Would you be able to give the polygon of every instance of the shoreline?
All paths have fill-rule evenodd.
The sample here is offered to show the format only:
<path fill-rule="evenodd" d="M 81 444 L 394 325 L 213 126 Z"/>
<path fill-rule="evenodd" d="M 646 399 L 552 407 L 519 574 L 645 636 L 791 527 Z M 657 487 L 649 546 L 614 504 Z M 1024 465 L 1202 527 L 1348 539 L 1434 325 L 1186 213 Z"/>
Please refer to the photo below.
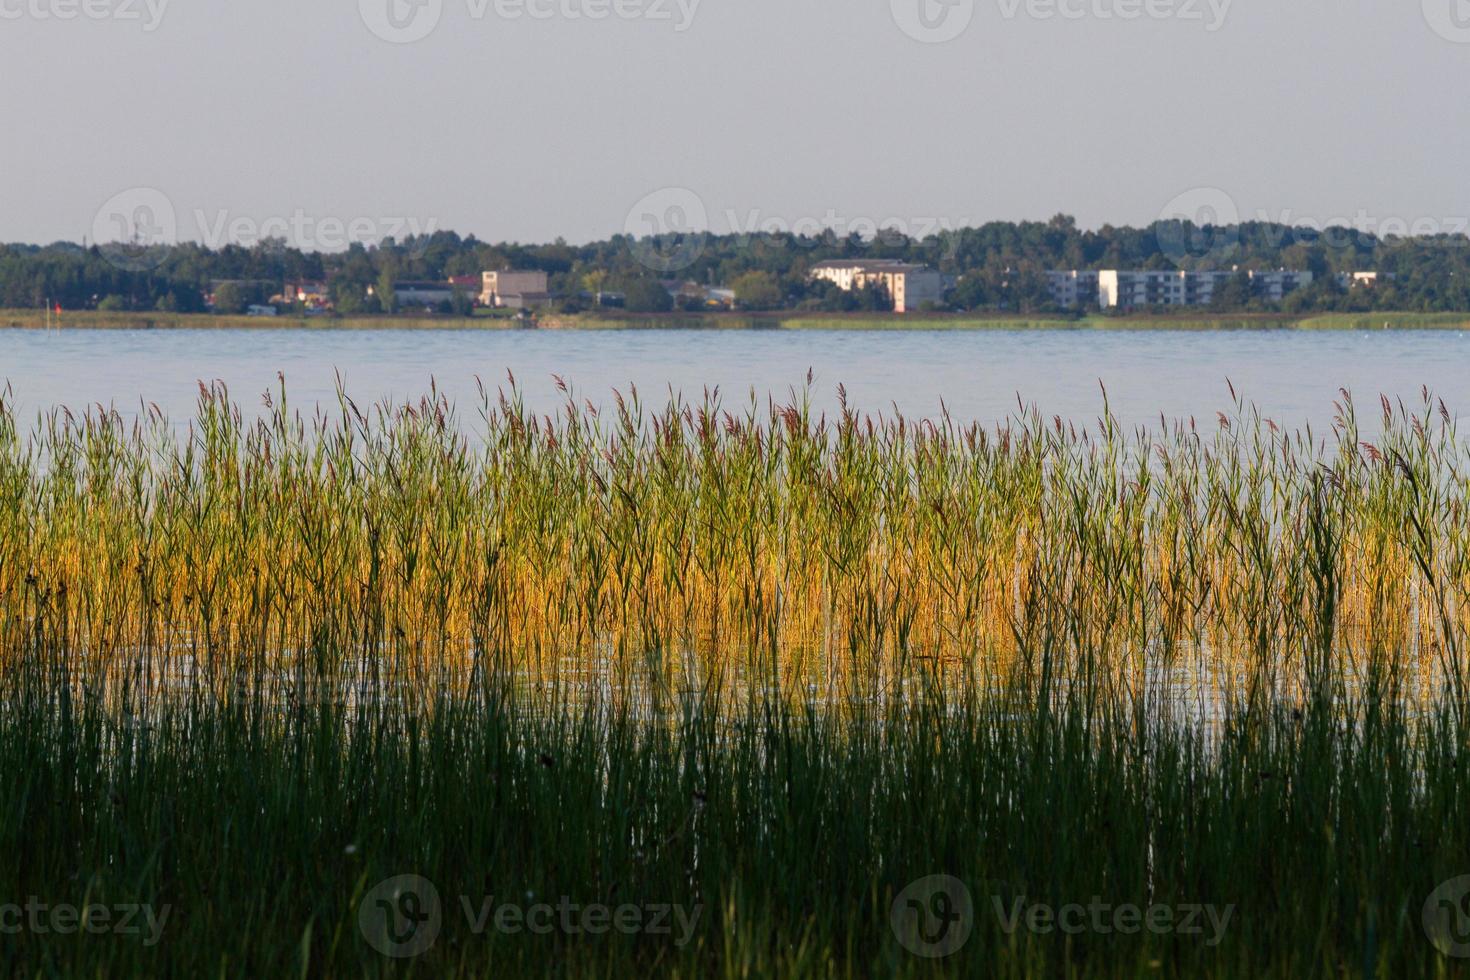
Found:
<path fill-rule="evenodd" d="M 730 330 L 998 331 L 1065 330 L 1156 331 L 1333 330 L 1470 330 L 1470 313 L 1374 312 L 1370 313 L 1171 315 L 1106 316 L 927 314 L 813 314 L 794 311 L 784 313 L 548 314 L 532 324 L 508 317 L 477 316 L 381 315 L 255 317 L 145 312 L 64 311 L 59 317 L 52 315 L 49 330 L 121 330 L 238 329 L 322 331 L 333 330 Z M 45 310 L 0 310 L 0 329 L 48 330 Z"/>

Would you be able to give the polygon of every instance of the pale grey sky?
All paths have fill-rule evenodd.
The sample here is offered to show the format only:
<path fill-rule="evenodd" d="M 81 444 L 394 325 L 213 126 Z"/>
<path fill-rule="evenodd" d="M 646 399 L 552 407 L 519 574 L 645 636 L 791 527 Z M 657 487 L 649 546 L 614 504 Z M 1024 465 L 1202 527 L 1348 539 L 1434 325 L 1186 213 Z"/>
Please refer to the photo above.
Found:
<path fill-rule="evenodd" d="M 1470 76 L 1470 0 L 797 0 L 0 0 L 0 133 L 0 241 L 92 238 L 110 211 L 163 200 L 182 238 L 212 240 L 276 231 L 305 245 L 333 246 L 345 234 L 439 226 L 493 240 L 582 242 L 624 231 L 640 199 L 697 201 L 714 231 L 747 230 L 752 223 L 956 225 L 1073 213 L 1084 226 L 1150 223 L 1174 200 L 1225 199 L 1243 218 L 1437 222 L 1450 229 L 1470 213 L 1465 82 Z"/>

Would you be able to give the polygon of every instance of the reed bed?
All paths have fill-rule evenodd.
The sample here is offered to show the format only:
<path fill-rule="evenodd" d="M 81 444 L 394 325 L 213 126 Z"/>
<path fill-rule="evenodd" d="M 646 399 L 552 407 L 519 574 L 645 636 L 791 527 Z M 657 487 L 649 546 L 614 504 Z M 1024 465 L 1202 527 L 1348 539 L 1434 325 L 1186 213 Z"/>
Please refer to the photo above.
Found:
<path fill-rule="evenodd" d="M 1332 433 L 1288 432 L 1239 403 L 1231 414 L 1125 433 L 1107 412 L 1087 431 L 1025 411 L 998 429 L 843 412 L 837 419 L 813 418 L 804 392 L 787 404 L 723 409 L 716 392 L 693 406 L 675 398 L 651 413 L 634 392 L 607 415 L 570 397 L 558 418 L 529 414 L 515 390 L 483 394 L 477 419 L 463 420 L 442 396 L 362 411 L 343 393 L 338 413 L 297 414 L 281 386 L 251 422 L 221 386 L 201 387 L 198 415 L 181 431 L 152 409 L 130 425 L 116 411 L 54 412 L 25 433 L 0 402 L 0 666 L 9 669 L 40 649 L 62 658 L 70 677 L 115 680 L 128 671 L 205 686 L 223 697 L 245 676 L 271 676 L 308 658 L 361 680 L 366 666 L 391 659 L 413 693 L 488 670 L 556 683 L 640 674 L 653 691 L 757 684 L 796 697 L 887 696 L 921 663 L 995 679 L 1017 669 L 1088 678 L 1111 696 L 1129 697 L 1164 683 L 1219 698 L 1303 699 L 1324 683 L 1359 683 L 1369 668 L 1416 699 L 1464 704 L 1470 552 L 1465 454 L 1447 408 L 1428 397 L 1413 411 L 1384 402 L 1380 439 L 1365 442 L 1346 392 Z"/>
<path fill-rule="evenodd" d="M 1107 410 L 1086 429 L 1023 408 L 998 428 L 855 412 L 816 416 L 804 390 L 783 404 L 668 397 L 652 410 L 634 390 L 602 412 L 570 391 L 558 416 L 531 414 L 510 378 L 466 415 L 435 391 L 413 404 L 296 411 L 282 382 L 248 415 L 220 384 L 201 386 L 197 416 L 181 427 L 147 405 L 134 421 L 105 409 L 46 414 L 27 427 L 0 405 L 0 895 L 150 902 L 175 910 L 163 943 L 87 942 L 47 934 L 0 938 L 0 971 L 22 975 L 800 975 L 1169 976 L 1454 975 L 1458 965 L 1427 938 L 1419 908 L 1438 883 L 1468 872 L 1465 455 L 1450 411 L 1427 392 L 1414 407 L 1385 402 L 1371 443 L 1345 391 L 1331 432 L 1285 431 L 1240 400 L 1221 416 L 1125 432 Z M 675 903 L 704 911 L 687 945 L 654 936 L 509 935 L 468 929 L 457 902 L 490 894 Z M 1215 944 L 1187 935 L 1008 932 L 991 902 L 1086 902 L 1095 895 L 1114 903 L 1231 905 L 1237 916 Z M 358 907 L 375 882 L 406 872 L 428 876 L 447 898 L 442 937 L 417 959 L 384 958 L 356 928 Z M 949 959 L 914 957 L 887 926 L 893 901 L 912 880 L 954 874 L 975 892 L 974 937 Z"/>

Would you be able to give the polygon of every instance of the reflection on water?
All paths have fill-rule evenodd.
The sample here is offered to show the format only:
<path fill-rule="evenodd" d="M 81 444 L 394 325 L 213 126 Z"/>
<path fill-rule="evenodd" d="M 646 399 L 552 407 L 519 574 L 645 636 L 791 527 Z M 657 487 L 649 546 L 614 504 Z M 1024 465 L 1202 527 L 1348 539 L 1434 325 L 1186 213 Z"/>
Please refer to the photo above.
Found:
<path fill-rule="evenodd" d="M 379 655 L 343 658 L 326 665 L 315 652 L 294 650 L 258 657 L 208 658 L 181 632 L 170 645 L 150 650 L 116 650 L 98 675 L 73 663 L 74 694 L 126 697 L 129 717 L 146 718 L 150 702 L 197 699 L 288 714 L 331 707 L 348 721 L 360 711 L 419 710 L 433 703 L 485 697 L 513 700 L 525 711 L 582 715 L 591 709 L 665 727 L 709 719 L 720 729 L 767 717 L 767 709 L 778 704 L 819 717 L 878 723 L 921 705 L 957 716 L 974 706 L 983 718 L 1021 720 L 1046 703 L 1060 716 L 1071 702 L 1121 718 L 1135 717 L 1152 732 L 1193 732 L 1206 748 L 1216 746 L 1230 723 L 1258 711 L 1301 718 L 1308 703 L 1329 705 L 1336 718 L 1361 720 L 1375 698 L 1415 720 L 1428 718 L 1452 691 L 1453 681 L 1431 661 L 1413 665 L 1392 689 L 1373 682 L 1365 650 L 1341 650 L 1326 690 L 1314 691 L 1306 678 L 1203 643 L 1172 646 L 1152 644 L 1139 664 L 1130 663 L 1126 651 L 1100 676 L 1075 651 L 1059 657 L 1058 673 L 1045 679 L 1023 670 L 954 662 L 942 665 L 884 663 L 868 671 L 849 664 L 782 665 L 773 677 L 769 666 L 751 661 L 714 663 L 696 651 L 620 653 L 610 645 L 538 658 L 522 656 L 503 662 L 477 652 L 470 641 L 451 645 L 430 664 L 420 656 L 385 647 Z"/>

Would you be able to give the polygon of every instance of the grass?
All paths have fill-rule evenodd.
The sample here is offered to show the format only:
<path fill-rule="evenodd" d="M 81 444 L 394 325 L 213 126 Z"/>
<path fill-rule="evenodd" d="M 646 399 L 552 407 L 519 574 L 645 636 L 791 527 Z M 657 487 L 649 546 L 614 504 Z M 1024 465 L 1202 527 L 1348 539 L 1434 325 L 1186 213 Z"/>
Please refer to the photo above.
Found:
<path fill-rule="evenodd" d="M 0 972 L 19 975 L 750 976 L 1451 976 L 1462 966 L 1431 943 L 1421 915 L 1436 885 L 1470 872 L 1466 595 L 1470 582 L 1465 449 L 1443 404 L 1382 405 L 1385 436 L 1367 445 L 1345 394 L 1332 433 L 1284 432 L 1239 402 L 1206 427 L 1183 422 L 1129 434 L 1106 414 L 1087 432 L 1031 413 L 994 428 L 858 414 L 814 418 L 806 404 L 643 403 L 633 391 L 599 413 L 571 393 L 557 418 L 531 416 L 513 388 L 486 392 L 467 418 L 435 393 L 416 403 L 298 414 L 280 389 L 252 420 L 216 385 L 183 431 L 162 418 L 55 412 L 28 431 L 0 404 L 0 929 L 7 901 L 167 907 L 161 940 L 22 929 L 0 937 Z M 554 904 L 682 908 L 688 930 L 595 936 L 559 924 L 543 935 L 472 928 L 485 903 Z M 890 923 L 913 883 L 941 873 L 963 882 L 973 906 L 966 943 L 946 959 L 916 956 Z M 1213 909 L 1204 932 L 1007 930 L 1014 909 L 1094 905 Z M 374 910 L 425 911 L 377 888 L 401 874 L 432 880 L 441 900 L 436 941 L 415 958 L 382 955 Z"/>
<path fill-rule="evenodd" d="M 655 725 L 610 706 L 553 710 L 488 686 L 416 707 L 309 702 L 269 708 L 250 696 L 225 705 L 196 693 L 152 704 L 135 723 L 88 700 L 60 709 L 53 685 L 8 687 L 11 707 L 0 722 L 5 892 L 79 904 L 144 902 L 168 911 L 162 939 L 25 935 L 0 945 L 0 965 L 15 975 L 444 975 L 927 976 L 936 974 L 1130 976 L 1426 976 L 1453 968 L 1426 940 L 1419 912 L 1432 888 L 1465 869 L 1465 729 L 1440 715 L 1410 734 L 1403 717 L 1369 712 L 1353 726 L 1317 709 L 1238 716 L 1224 740 L 1149 726 L 1075 699 L 1044 712 L 963 692 L 846 716 L 765 706 L 723 724 L 690 711 Z M 560 902 L 681 906 L 694 927 L 644 935 L 591 937 L 558 927 L 547 936 L 474 929 L 485 903 Z M 1058 935 L 1005 930 L 1014 903 L 1089 903 L 1218 908 L 1199 933 Z M 966 882 L 975 909 L 968 943 L 945 961 L 912 956 L 889 927 L 890 904 L 911 881 L 942 872 Z M 408 873 L 428 877 L 439 892 L 443 923 L 434 945 L 415 959 L 389 959 L 370 946 L 359 926 L 362 903 L 378 882 Z"/>
<path fill-rule="evenodd" d="M 797 312 L 640 315 L 601 312 L 564 316 L 550 315 L 540 318 L 542 327 L 558 329 L 767 329 L 806 330 L 939 330 L 948 331 L 1121 329 L 1136 330 L 1228 330 L 1293 328 L 1302 324 L 1301 318 L 1275 314 L 1147 314 L 1120 316 L 1047 314 L 1029 315 L 948 313 L 912 313 L 900 315 L 877 313 L 830 314 Z M 1385 317 L 1406 328 L 1422 324 L 1412 315 L 1389 314 Z M 1372 328 L 1381 327 L 1381 319 Z"/>
<path fill-rule="evenodd" d="M 1300 326 L 1305 329 L 1353 330 L 1410 329 L 1452 329 L 1463 330 L 1470 326 L 1470 314 L 1460 313 L 1390 313 L 1328 314 L 1309 317 L 1301 322 Z"/>
<path fill-rule="evenodd" d="M 0 328 L 25 329 L 246 329 L 372 330 L 393 329 L 512 329 L 521 325 L 511 317 L 484 315 L 465 317 L 445 315 L 352 315 L 328 316 L 283 315 L 272 317 L 192 313 L 80 310 L 65 310 L 59 317 L 53 313 L 49 318 L 44 310 L 0 310 Z"/>

